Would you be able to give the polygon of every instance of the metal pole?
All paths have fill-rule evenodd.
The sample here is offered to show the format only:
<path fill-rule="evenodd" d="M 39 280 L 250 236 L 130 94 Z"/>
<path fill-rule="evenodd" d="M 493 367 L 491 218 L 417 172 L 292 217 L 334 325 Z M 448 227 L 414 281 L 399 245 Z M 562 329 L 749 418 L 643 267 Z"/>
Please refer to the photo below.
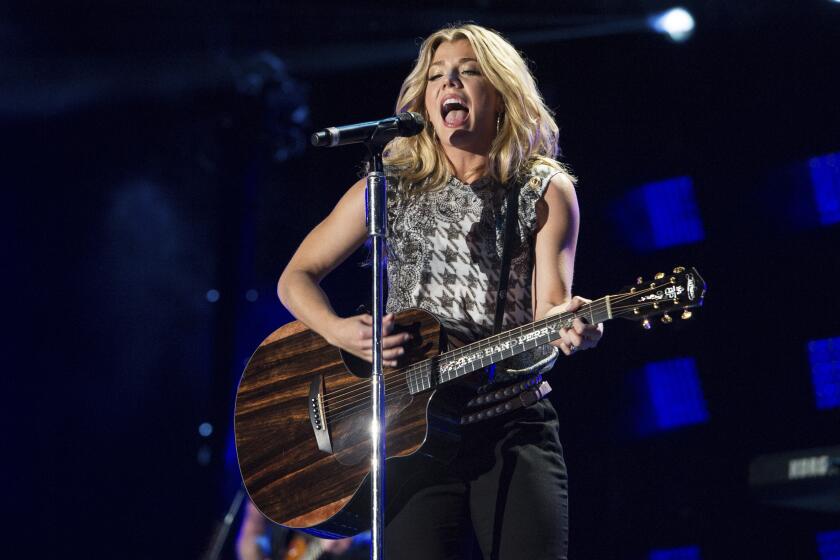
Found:
<path fill-rule="evenodd" d="M 383 560 L 384 500 L 385 418 L 385 393 L 382 378 L 382 346 L 383 290 L 383 252 L 387 235 L 387 228 L 385 206 L 386 180 L 382 165 L 381 149 L 371 149 L 373 168 L 367 177 L 366 204 L 366 216 L 368 231 L 372 246 L 372 271 L 373 279 L 372 307 L 373 323 L 371 393 L 372 398 L 371 421 L 371 519 L 372 523 L 371 560 Z"/>
<path fill-rule="evenodd" d="M 202 559 L 204 560 L 218 560 L 222 553 L 233 522 L 240 509 L 245 497 L 245 489 L 240 487 L 235 495 L 223 520 L 214 532 L 210 545 Z"/>

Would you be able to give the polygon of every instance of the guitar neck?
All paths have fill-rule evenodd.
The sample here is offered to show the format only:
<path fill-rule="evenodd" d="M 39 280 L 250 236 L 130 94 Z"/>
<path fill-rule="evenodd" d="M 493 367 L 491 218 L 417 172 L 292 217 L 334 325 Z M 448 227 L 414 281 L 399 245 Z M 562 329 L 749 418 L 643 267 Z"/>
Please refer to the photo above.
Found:
<path fill-rule="evenodd" d="M 561 329 L 570 328 L 576 318 L 580 318 L 591 324 L 601 323 L 613 318 L 610 303 L 609 295 L 582 306 L 579 310 L 551 316 L 535 322 L 500 333 L 442 354 L 434 361 L 427 364 L 421 371 L 411 372 L 407 377 L 409 391 L 413 394 L 429 389 L 437 385 L 451 381 L 505 359 L 551 342 L 560 337 Z"/>

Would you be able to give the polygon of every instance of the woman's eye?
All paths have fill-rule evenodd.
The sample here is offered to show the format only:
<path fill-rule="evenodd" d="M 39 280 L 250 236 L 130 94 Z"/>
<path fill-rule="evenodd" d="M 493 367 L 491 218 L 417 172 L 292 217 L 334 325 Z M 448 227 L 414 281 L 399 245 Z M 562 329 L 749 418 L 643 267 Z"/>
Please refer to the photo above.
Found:
<path fill-rule="evenodd" d="M 436 80 L 441 77 L 441 74 L 434 74 L 436 75 L 431 75 L 427 77 L 428 81 L 432 81 Z"/>
<path fill-rule="evenodd" d="M 463 74 L 474 75 L 480 75 L 480 72 L 476 69 L 466 69 L 462 71 Z"/>

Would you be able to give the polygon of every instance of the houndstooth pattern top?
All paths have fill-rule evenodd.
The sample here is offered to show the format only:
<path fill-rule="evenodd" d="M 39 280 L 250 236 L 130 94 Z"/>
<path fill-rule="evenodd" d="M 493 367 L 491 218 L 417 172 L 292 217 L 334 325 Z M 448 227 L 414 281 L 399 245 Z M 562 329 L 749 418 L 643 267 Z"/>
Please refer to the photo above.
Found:
<path fill-rule="evenodd" d="M 518 217 L 511 249 L 511 263 L 502 331 L 533 321 L 531 292 L 533 267 L 534 241 L 537 223 L 536 206 L 547 188 L 550 180 L 559 171 L 547 165 L 535 165 L 529 173 L 503 186 L 486 177 L 466 185 L 453 176 L 440 190 L 412 193 L 412 187 L 401 182 L 397 170 L 386 168 L 388 183 L 387 201 L 388 221 L 388 298 L 386 311 L 393 312 L 412 307 L 422 308 L 436 315 L 447 330 L 465 343 L 479 340 L 492 335 L 504 239 L 508 187 L 519 189 Z M 494 381 L 500 382 L 521 374 L 548 371 L 559 353 L 555 347 L 546 345 L 504 361 L 497 366 Z"/>

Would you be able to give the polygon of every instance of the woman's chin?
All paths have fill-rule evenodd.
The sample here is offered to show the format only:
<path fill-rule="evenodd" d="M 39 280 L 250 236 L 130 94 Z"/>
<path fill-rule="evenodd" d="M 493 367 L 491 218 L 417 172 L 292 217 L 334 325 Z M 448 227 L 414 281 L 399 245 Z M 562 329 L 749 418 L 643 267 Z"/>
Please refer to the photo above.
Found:
<path fill-rule="evenodd" d="M 485 152 L 489 152 L 489 148 L 492 143 L 492 138 L 483 138 L 474 131 L 463 128 L 447 129 L 448 135 L 446 143 L 456 148 L 476 153 Z"/>

